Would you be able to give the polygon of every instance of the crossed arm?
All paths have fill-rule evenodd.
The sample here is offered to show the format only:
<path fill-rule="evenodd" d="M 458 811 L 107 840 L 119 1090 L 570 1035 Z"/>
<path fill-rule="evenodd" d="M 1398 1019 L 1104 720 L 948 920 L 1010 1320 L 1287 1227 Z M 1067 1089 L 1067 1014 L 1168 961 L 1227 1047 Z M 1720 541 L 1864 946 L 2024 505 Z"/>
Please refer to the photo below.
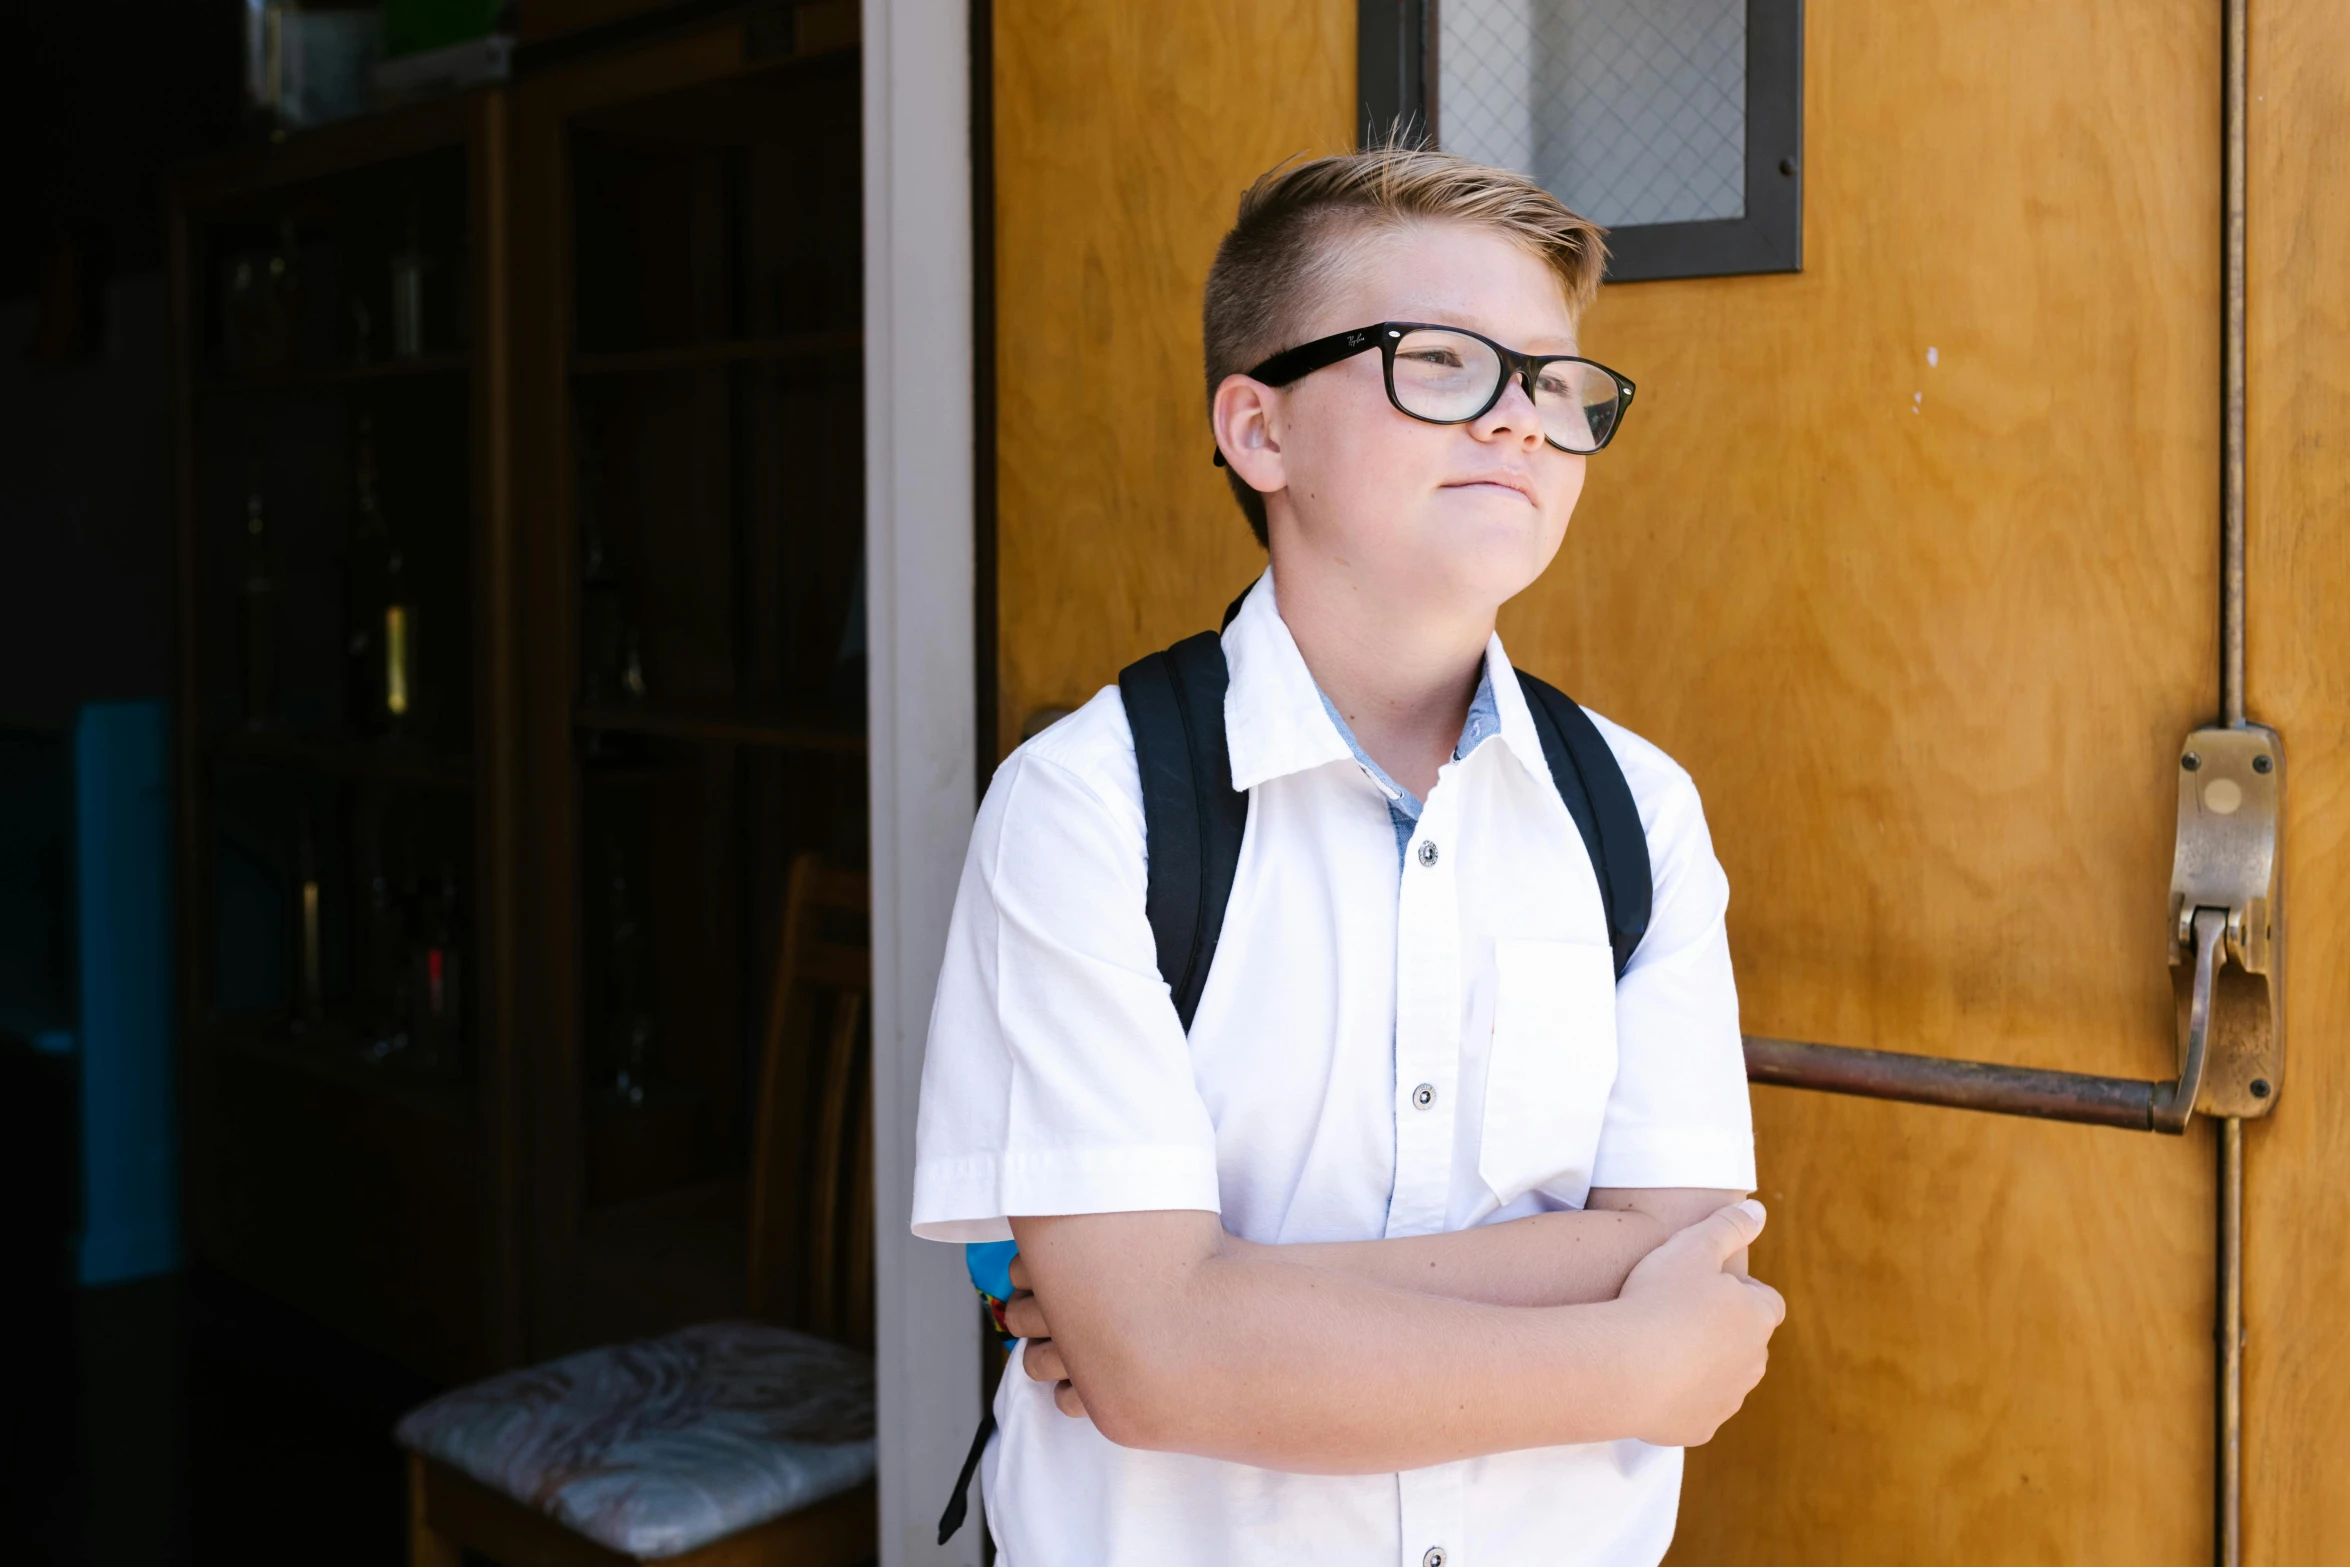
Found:
<path fill-rule="evenodd" d="M 1384 1472 L 1517 1448 L 1635 1437 L 1671 1446 L 1704 1442 L 1759 1379 L 1783 1306 L 1775 1292 L 1744 1277 L 1744 1249 L 1762 1227 L 1758 1205 L 1721 1206 L 1736 1193 L 1653 1190 L 1594 1192 L 1591 1207 L 1438 1236 L 1358 1243 L 1257 1246 L 1226 1235 L 1216 1214 L 1186 1211 L 1015 1218 L 1017 1295 L 1006 1320 L 1024 1339 L 1027 1374 L 1056 1383 L 1056 1401 L 1123 1445 L 1189 1452 L 1304 1473 Z"/>

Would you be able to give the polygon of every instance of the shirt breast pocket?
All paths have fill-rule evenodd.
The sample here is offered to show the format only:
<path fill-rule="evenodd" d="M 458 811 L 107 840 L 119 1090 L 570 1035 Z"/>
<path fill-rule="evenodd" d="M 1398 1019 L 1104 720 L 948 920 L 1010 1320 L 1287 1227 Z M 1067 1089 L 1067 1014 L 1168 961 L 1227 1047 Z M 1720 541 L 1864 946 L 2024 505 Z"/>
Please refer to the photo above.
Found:
<path fill-rule="evenodd" d="M 1496 997 L 1479 1154 L 1479 1174 L 1504 1206 L 1537 1187 L 1577 1203 L 1587 1191 L 1608 1097 L 1616 1075 L 1615 978 L 1611 948 L 1600 944 L 1504 939 L 1496 942 Z"/>

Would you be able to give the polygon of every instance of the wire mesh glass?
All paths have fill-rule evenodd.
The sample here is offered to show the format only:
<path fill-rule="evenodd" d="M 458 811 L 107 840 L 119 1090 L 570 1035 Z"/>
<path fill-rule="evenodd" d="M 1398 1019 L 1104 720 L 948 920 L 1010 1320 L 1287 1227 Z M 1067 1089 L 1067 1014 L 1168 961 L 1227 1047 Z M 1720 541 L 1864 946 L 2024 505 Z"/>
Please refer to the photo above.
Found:
<path fill-rule="evenodd" d="M 1745 214 L 1746 0 L 1439 0 L 1435 129 L 1446 151 L 1530 175 L 1578 212 L 1609 227 L 1743 218 Z"/>

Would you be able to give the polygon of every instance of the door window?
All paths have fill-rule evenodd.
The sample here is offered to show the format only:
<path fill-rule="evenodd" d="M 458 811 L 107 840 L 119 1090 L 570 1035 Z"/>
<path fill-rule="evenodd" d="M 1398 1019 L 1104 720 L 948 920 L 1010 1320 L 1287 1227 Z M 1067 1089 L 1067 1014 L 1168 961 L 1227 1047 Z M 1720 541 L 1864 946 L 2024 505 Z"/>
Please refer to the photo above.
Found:
<path fill-rule="evenodd" d="M 1359 87 L 1365 136 L 1383 135 L 1399 124 L 1462 156 L 1528 174 L 1579 212 L 1610 228 L 1610 281 L 1800 269 L 1801 0 L 1363 0 Z"/>

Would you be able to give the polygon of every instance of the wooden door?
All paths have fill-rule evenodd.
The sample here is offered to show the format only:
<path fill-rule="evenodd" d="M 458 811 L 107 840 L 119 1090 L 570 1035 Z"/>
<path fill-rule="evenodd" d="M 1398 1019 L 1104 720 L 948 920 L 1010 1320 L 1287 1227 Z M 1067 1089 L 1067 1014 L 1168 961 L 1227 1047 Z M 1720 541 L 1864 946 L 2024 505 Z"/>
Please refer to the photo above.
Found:
<path fill-rule="evenodd" d="M 1561 560 L 1503 619 L 1514 657 L 1666 747 L 1695 774 L 1733 887 L 1732 936 L 1748 1033 L 2155 1079 L 2175 1068 L 2164 928 L 2179 739 L 2218 710 L 2220 8 L 2194 0 L 1923 1 L 1899 9 L 1813 0 L 1807 34 L 1805 272 L 1608 288 L 1587 325 L 1587 349 L 1641 382 L 1641 410 L 1594 470 Z M 1719 1440 L 1692 1456 L 1675 1562 L 2193 1562 L 2211 1552 L 2215 1158 L 2208 1125 L 2172 1139 L 1758 1088 L 1761 1188 L 1774 1216 L 1755 1262 L 1791 1299 L 1770 1377 Z M 1113 8 L 996 0 L 994 45 L 999 737 L 1007 750 L 1028 712 L 1082 700 L 1127 658 L 1204 625 L 1257 559 L 1204 452 L 1196 373 L 1198 283 L 1240 187 L 1281 155 L 1342 147 L 1352 127 L 1351 4 Z M 2350 1210 L 2333 1196 L 2350 1149 L 2345 953 L 2350 551 L 2350 323 L 2335 261 L 2349 239 L 2350 39 L 2324 0 L 2266 0 L 2252 17 L 2250 712 L 2286 742 L 2290 1069 L 2274 1116 L 2248 1131 L 2247 1561 L 2319 1562 L 2350 1517 L 2350 1355 L 2340 1345 Z"/>

